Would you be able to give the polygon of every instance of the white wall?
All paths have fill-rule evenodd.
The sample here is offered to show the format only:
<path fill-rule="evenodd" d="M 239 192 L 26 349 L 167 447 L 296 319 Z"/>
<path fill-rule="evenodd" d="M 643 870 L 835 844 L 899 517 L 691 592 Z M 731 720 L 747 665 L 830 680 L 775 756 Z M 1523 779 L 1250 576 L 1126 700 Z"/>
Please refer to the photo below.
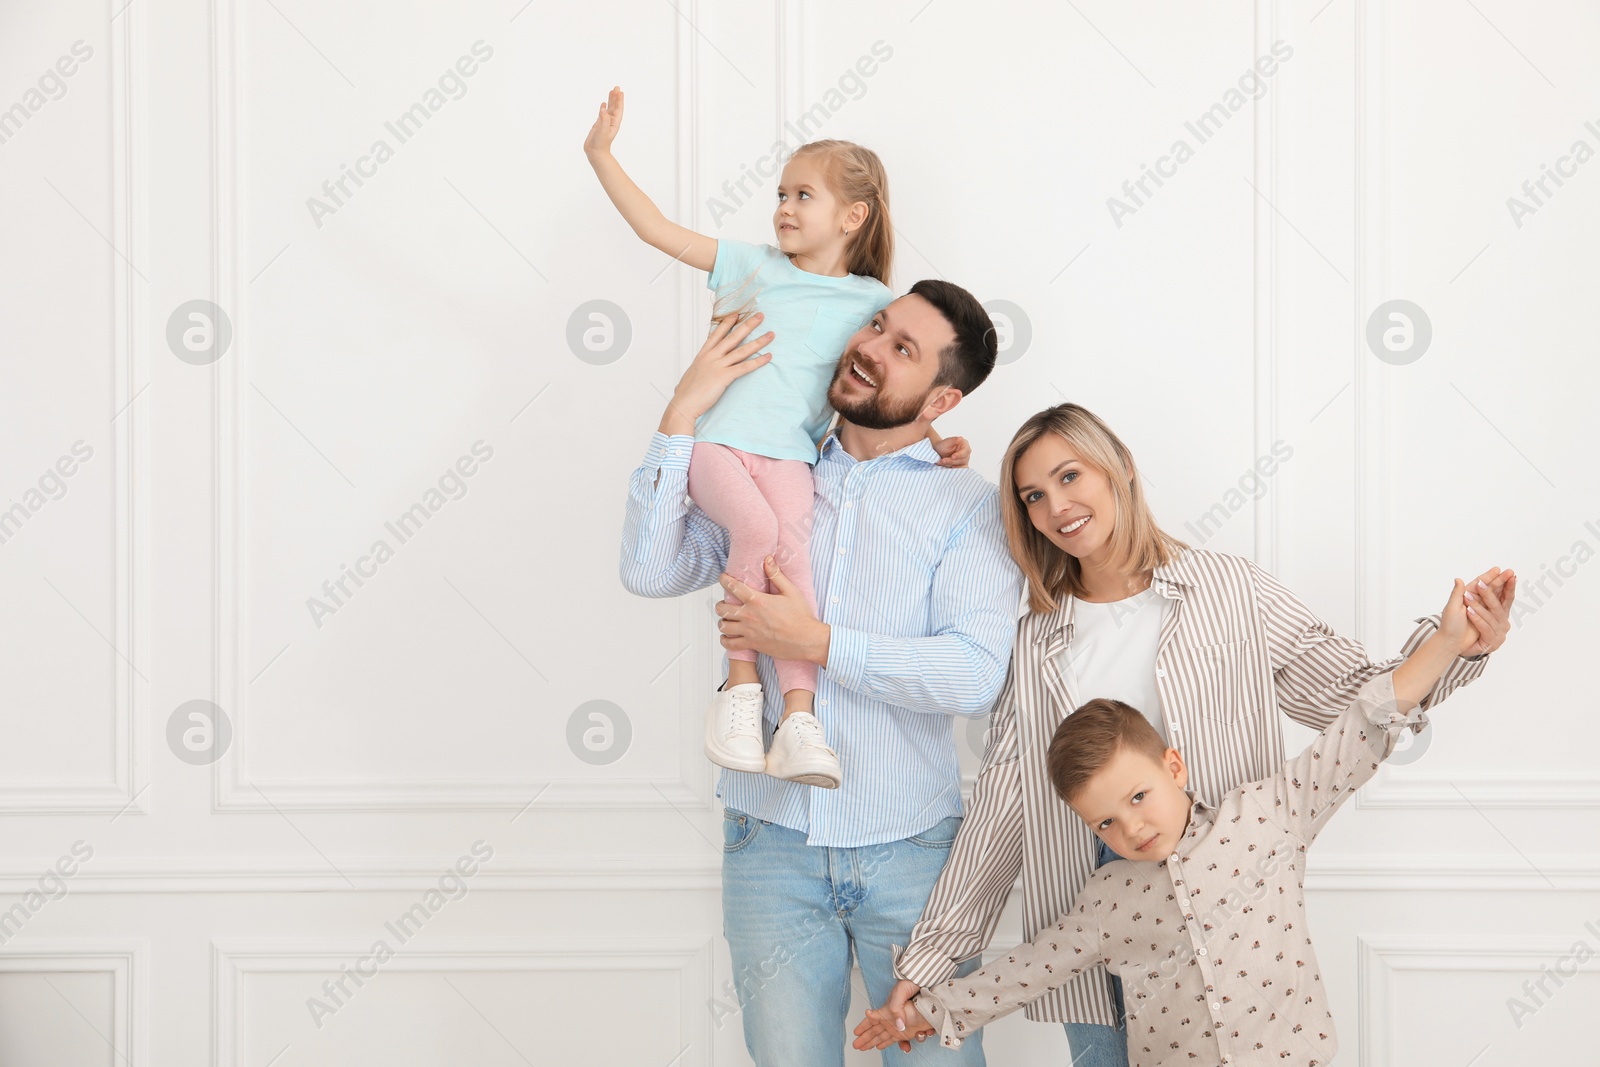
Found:
<path fill-rule="evenodd" d="M 1180 537 L 1258 559 L 1344 631 L 1387 654 L 1459 577 L 1499 563 L 1523 574 L 1516 631 L 1483 678 L 1439 713 L 1425 757 L 1389 766 L 1318 844 L 1310 905 L 1344 1043 L 1341 1064 L 1517 1064 L 1580 1054 L 1581 1009 L 1600 995 L 1596 727 L 1581 679 L 1600 596 L 1588 563 L 1600 549 L 1600 489 L 1584 422 L 1597 388 L 1592 312 L 1600 163 L 1562 163 L 1579 140 L 1600 150 L 1600 15 L 1574 0 L 1525 8 L 1503 2 L 1165 5 L 694 0 L 591 6 L 117 0 L 8 7 L 0 25 L 0 195 L 4 202 L 0 495 L 12 515 L 0 544 L 0 678 L 0 909 L 21 905 L 0 946 L 0 1063 L 31 1064 L 746 1064 L 720 927 L 718 808 L 697 727 L 718 663 L 709 590 L 678 602 L 633 599 L 614 576 L 626 484 L 710 307 L 703 276 L 639 244 L 606 201 L 579 148 L 610 85 L 629 91 L 618 158 L 673 218 L 712 234 L 769 241 L 769 184 L 735 205 L 724 191 L 807 111 L 885 157 L 900 241 L 897 287 L 940 275 L 1013 308 L 1006 364 L 947 420 L 992 478 L 1009 434 L 1034 409 L 1070 397 L 1107 417 L 1137 452 L 1161 518 Z M 1367 319 L 1394 298 L 1424 309 L 1433 341 L 1413 362 L 1368 347 Z M 1066 1061 L 1061 1030 L 1010 1017 L 988 1036 L 991 1063 Z M 1265 92 L 1203 142 L 1188 128 L 1282 40 Z M 583 360 L 567 338 L 595 299 L 620 307 L 632 341 Z M 184 747 L 190 700 L 220 706 L 232 735 L 217 759 Z M 191 300 L 220 305 L 232 335 L 219 354 L 180 344 Z M 388 128 L 459 62 L 472 72 L 404 142 Z M 346 998 L 321 990 L 382 940 L 399 950 Z M 1137 202 L 1121 191 L 1181 139 L 1194 153 Z M 335 602 L 321 591 L 383 539 L 393 553 Z M 335 202 L 321 191 L 381 140 L 393 150 Z M 1238 482 L 1275 444 L 1292 451 L 1255 496 Z M 598 707 L 613 727 L 605 752 L 574 745 Z M 431 517 L 403 541 L 386 527 L 419 502 Z M 428 917 L 404 942 L 387 926 L 419 901 Z M 1532 199 L 1521 188 L 1547 164 L 1570 175 Z M 836 91 L 864 55 L 878 65 Z M 982 726 L 964 732 L 974 771 Z"/>

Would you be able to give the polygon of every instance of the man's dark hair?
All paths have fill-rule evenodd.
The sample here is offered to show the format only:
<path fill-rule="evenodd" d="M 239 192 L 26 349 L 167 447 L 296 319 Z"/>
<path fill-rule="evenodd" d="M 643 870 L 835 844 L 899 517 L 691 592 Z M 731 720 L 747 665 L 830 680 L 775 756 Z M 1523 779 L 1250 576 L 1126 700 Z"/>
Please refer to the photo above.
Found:
<path fill-rule="evenodd" d="M 909 292 L 924 298 L 937 309 L 953 329 L 956 338 L 940 352 L 940 368 L 933 384 L 954 386 L 967 396 L 986 379 L 997 363 L 997 334 L 993 322 L 978 300 L 967 289 L 943 280 L 925 279 L 912 286 Z"/>

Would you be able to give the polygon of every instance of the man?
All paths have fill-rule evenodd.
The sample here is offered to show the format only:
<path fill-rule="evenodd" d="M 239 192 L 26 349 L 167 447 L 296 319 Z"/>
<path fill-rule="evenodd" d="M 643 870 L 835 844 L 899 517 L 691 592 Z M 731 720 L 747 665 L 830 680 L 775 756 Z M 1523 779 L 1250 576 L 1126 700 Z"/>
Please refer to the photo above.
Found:
<path fill-rule="evenodd" d="M 784 711 L 770 658 L 806 659 L 819 665 L 815 715 L 825 744 L 839 755 L 840 788 L 827 790 L 762 774 L 723 769 L 717 792 L 725 803 L 724 918 L 749 1051 L 760 1067 L 842 1064 L 852 955 L 859 961 L 871 1004 L 883 1003 L 894 983 L 893 960 L 921 913 L 960 825 L 961 799 L 952 721 L 986 714 L 1004 682 L 1020 606 L 1022 579 L 1007 551 L 996 488 L 972 470 L 944 468 L 927 436 L 931 423 L 984 381 L 996 363 L 995 327 L 971 293 L 944 281 L 923 281 L 882 310 L 847 342 L 828 392 L 840 420 L 823 439 L 816 468 L 811 554 L 818 619 L 775 561 L 767 566 L 774 592 L 757 592 L 723 573 L 728 536 L 685 498 L 694 423 L 742 373 L 761 373 L 763 337 L 747 341 L 758 320 L 719 323 L 682 378 L 631 484 L 620 566 L 624 587 L 641 596 L 679 596 L 718 581 L 741 602 L 717 606 L 722 647 L 758 651 L 768 732 Z M 920 1044 L 905 1063 L 983 1064 L 976 1039 L 953 1051 Z"/>

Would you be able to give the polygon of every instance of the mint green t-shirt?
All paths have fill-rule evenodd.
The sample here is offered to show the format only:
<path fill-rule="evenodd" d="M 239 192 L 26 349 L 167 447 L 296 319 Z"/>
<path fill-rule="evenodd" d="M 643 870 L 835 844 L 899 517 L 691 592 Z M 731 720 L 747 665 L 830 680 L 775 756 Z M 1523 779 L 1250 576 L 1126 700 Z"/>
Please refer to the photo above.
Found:
<path fill-rule="evenodd" d="M 876 279 L 852 274 L 839 278 L 813 274 L 797 268 L 777 247 L 719 239 L 715 262 L 706 282 L 720 300 L 728 297 L 736 308 L 751 300 L 765 318 L 754 335 L 774 331 L 770 362 L 732 382 L 712 409 L 697 419 L 695 440 L 724 444 L 760 456 L 816 462 L 818 444 L 834 414 L 825 397 L 848 339 L 892 299 L 891 290 Z"/>

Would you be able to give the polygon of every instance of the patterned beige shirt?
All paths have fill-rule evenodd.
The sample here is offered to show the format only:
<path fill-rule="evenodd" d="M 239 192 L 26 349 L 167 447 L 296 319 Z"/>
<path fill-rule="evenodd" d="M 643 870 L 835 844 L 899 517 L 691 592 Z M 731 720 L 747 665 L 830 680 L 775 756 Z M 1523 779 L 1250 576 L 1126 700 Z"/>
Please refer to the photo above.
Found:
<path fill-rule="evenodd" d="M 1156 681 L 1172 745 L 1184 754 L 1195 796 L 1210 799 L 1274 773 L 1284 763 L 1283 717 L 1320 731 L 1350 702 L 1367 680 L 1392 670 L 1437 630 L 1439 615 L 1420 617 L 1398 656 L 1374 661 L 1360 643 L 1335 632 L 1276 578 L 1243 556 L 1191 548 L 1153 573 L 1153 587 L 1172 603 L 1164 617 L 1156 661 Z M 994 705 L 983 766 L 950 857 L 894 971 L 924 988 L 941 983 L 989 944 L 1011 890 L 1021 876 L 1023 937 L 1030 939 L 1069 908 L 1095 869 L 1097 839 L 1053 792 L 1043 758 L 1060 720 L 1094 694 L 1071 693 L 1060 669 L 1060 653 L 1072 642 L 1073 597 L 1066 596 L 1055 611 L 1022 616 L 1003 691 Z M 1107 970 L 1095 967 L 1025 1007 L 1028 1019 L 1117 1025 Z M 1456 659 L 1421 705 L 1432 711 L 1456 688 L 1482 674 L 1488 656 Z"/>
<path fill-rule="evenodd" d="M 1306 850 L 1334 813 L 1392 752 L 1399 731 L 1428 724 L 1424 708 L 1398 712 L 1390 673 L 1369 679 L 1355 699 L 1309 746 L 1274 775 L 1230 791 L 1214 809 L 1192 793 L 1188 826 L 1171 856 L 1159 861 L 1115 860 L 1093 873 L 1074 908 L 1034 939 L 975 972 L 926 989 L 913 1000 L 918 1011 L 938 1028 L 941 1043 L 954 1048 L 973 1031 L 1101 962 L 1125 982 L 1129 1062 L 1134 1067 L 1214 1065 L 1229 1067 L 1316 1067 L 1330 1063 L 1337 1049 L 1336 1033 L 1305 919 L 1304 867 Z"/>

